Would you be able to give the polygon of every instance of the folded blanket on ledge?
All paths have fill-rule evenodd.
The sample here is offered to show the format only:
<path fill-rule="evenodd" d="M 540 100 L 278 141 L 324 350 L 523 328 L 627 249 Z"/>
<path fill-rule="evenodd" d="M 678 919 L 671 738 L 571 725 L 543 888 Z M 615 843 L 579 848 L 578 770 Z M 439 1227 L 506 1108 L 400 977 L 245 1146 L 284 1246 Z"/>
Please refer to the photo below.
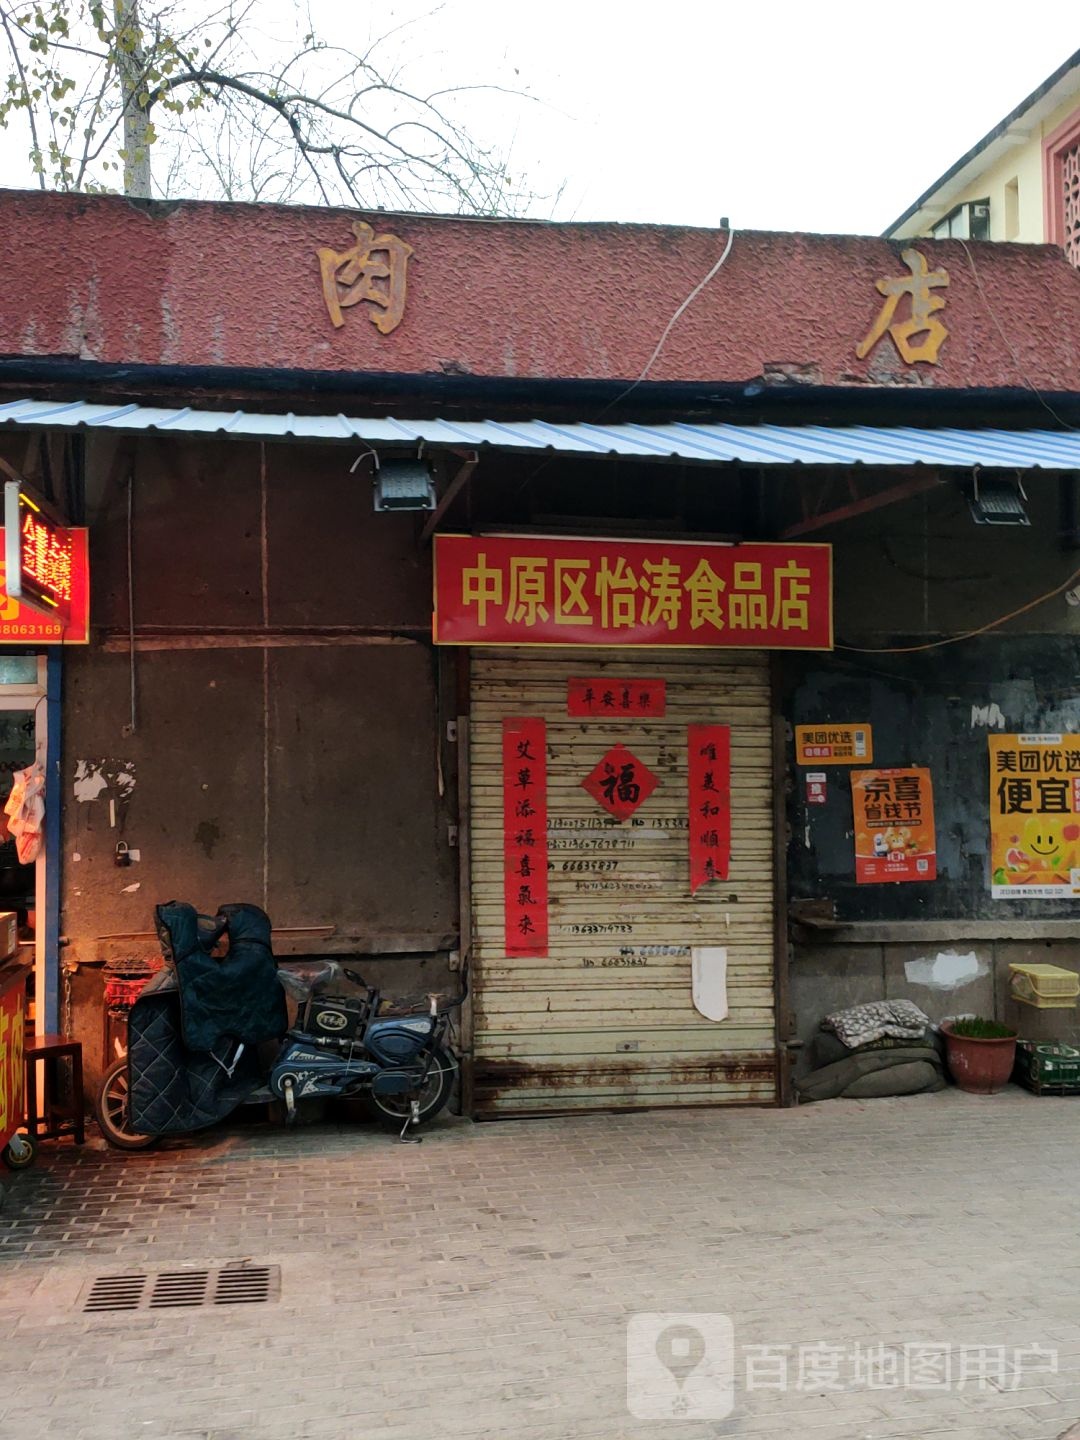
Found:
<path fill-rule="evenodd" d="M 826 1017 L 821 1023 L 821 1028 L 834 1034 L 851 1050 L 884 1038 L 918 1041 L 922 1041 L 929 1019 L 916 1004 L 907 1000 L 897 1000 L 867 1003 L 836 1012 Z"/>

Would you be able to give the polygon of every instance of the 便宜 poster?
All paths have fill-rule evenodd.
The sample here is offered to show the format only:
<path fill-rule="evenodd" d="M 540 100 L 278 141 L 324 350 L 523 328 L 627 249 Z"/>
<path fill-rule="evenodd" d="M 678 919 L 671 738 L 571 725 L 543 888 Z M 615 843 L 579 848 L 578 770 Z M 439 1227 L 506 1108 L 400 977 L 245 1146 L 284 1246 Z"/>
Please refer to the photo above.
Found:
<path fill-rule="evenodd" d="M 988 735 L 990 770 L 990 856 L 991 890 L 993 899 L 1062 898 L 1080 895 L 1080 734 L 994 734 Z"/>

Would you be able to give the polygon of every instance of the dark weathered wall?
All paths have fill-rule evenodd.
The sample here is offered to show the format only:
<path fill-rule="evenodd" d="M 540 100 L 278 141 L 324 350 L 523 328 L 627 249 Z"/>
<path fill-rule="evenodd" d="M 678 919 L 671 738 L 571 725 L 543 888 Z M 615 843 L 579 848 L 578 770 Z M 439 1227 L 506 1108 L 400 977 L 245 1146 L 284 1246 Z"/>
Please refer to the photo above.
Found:
<path fill-rule="evenodd" d="M 976 526 L 961 489 L 972 477 L 955 471 L 937 488 L 892 506 L 805 536 L 834 544 L 837 645 L 898 645 L 913 637 L 935 638 L 979 628 L 1044 593 L 1080 568 L 1080 550 L 1063 550 L 1059 541 L 1059 477 L 1036 471 L 1024 476 L 1031 527 Z M 1003 628 L 1000 633 L 1060 633 L 1080 635 L 1080 612 L 1060 596 Z M 791 490 L 812 488 L 816 477 L 807 474 L 784 482 Z M 884 475 L 872 481 L 883 488 L 897 481 Z"/>
<path fill-rule="evenodd" d="M 457 935 L 457 871 L 447 832 L 454 811 L 455 757 L 444 724 L 453 714 L 453 669 L 436 657 L 425 633 L 430 621 L 430 557 L 417 549 L 415 517 L 374 515 L 369 478 L 349 475 L 353 451 L 161 440 L 91 446 L 88 504 L 92 543 L 94 645 L 65 657 L 63 932 L 65 964 L 82 966 L 157 951 L 151 937 L 107 938 L 151 930 L 153 904 L 175 896 L 212 910 L 221 902 L 250 900 L 265 906 L 277 927 L 333 927 L 330 936 L 282 937 L 281 950 L 399 953 L 404 989 L 415 988 L 420 971 L 405 955 L 442 955 L 441 978 Z M 127 575 L 129 474 L 135 632 L 135 723 L 132 728 Z M 139 861 L 121 869 L 114 863 L 118 840 L 139 852 Z M 394 968 L 379 967 L 391 992 Z"/>
<path fill-rule="evenodd" d="M 835 545 L 838 650 L 830 657 L 788 657 L 786 715 L 791 722 L 862 720 L 874 724 L 874 765 L 929 764 L 933 776 L 939 879 L 925 884 L 855 885 L 849 767 L 829 768 L 827 806 L 806 806 L 802 772 L 791 759 L 789 801 L 791 900 L 835 905 L 838 927 L 796 929 L 791 982 L 796 1037 L 805 1045 L 798 1068 L 810 1067 L 812 1039 L 822 1015 L 849 1005 L 884 998 L 913 998 L 933 1019 L 973 1011 L 1006 1019 L 1032 1037 L 1080 1038 L 1076 1011 L 1037 1012 L 1008 998 L 1009 962 L 1040 961 L 1080 969 L 1080 909 L 1075 901 L 994 901 L 990 898 L 987 731 L 1075 731 L 1080 723 L 1080 610 L 1060 593 L 980 638 L 909 654 L 903 649 L 982 627 L 1067 582 L 1080 567 L 1080 552 L 1061 545 L 1058 479 L 1038 474 L 1026 477 L 1032 527 L 976 527 L 955 482 L 893 507 L 819 533 Z"/>
<path fill-rule="evenodd" d="M 863 657 L 821 656 L 790 663 L 790 719 L 796 724 L 816 724 L 825 719 L 868 722 L 873 728 L 874 766 L 928 765 L 932 777 L 936 827 L 937 879 L 924 883 L 857 885 L 852 866 L 850 767 L 832 767 L 825 805 L 807 805 L 804 786 L 796 784 L 789 795 L 791 890 L 793 898 L 826 896 L 844 921 L 1010 919 L 1022 908 L 1025 919 L 1058 919 L 1075 907 L 1071 899 L 995 901 L 989 892 L 989 761 L 987 737 L 993 730 L 1027 734 L 1080 732 L 1080 639 L 1057 633 L 1018 635 L 987 635 L 937 650 Z"/>

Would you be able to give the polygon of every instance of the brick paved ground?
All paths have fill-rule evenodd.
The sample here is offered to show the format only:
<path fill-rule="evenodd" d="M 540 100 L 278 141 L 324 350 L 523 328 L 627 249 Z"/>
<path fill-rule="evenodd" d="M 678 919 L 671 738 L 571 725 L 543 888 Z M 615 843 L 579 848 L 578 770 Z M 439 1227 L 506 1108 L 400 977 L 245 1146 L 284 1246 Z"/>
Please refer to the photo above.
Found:
<path fill-rule="evenodd" d="M 474 1126 L 453 1120 L 435 1127 L 421 1147 L 402 1147 L 372 1129 L 235 1130 L 128 1159 L 98 1146 L 59 1150 L 13 1184 L 0 1217 L 0 1432 L 4 1440 L 125 1440 L 139 1436 L 245 1440 L 465 1437 L 574 1440 L 578 1437 L 757 1437 L 1053 1440 L 1080 1417 L 1080 1101 L 1035 1098 L 1015 1090 L 987 1100 L 950 1092 L 937 1096 L 770 1111 L 696 1112 Z M 836 1391 L 837 1356 L 824 1356 L 816 1386 L 740 1391 L 729 1420 L 632 1420 L 625 1409 L 625 1331 L 635 1311 L 726 1312 L 734 1318 L 740 1380 L 750 1345 L 791 1345 L 793 1387 L 800 1348 L 823 1342 L 846 1351 Z M 84 1318 L 75 1301 L 88 1276 L 159 1266 L 202 1265 L 245 1258 L 282 1265 L 282 1299 L 273 1305 Z M 967 1361 L 982 1347 L 1040 1345 L 1059 1351 L 1059 1373 L 1025 1373 L 1017 1390 L 1002 1384 L 1002 1355 L 984 1352 L 992 1383 L 931 1392 L 896 1388 L 872 1350 L 877 1390 L 853 1383 L 851 1347 L 907 1343 L 943 1343 Z"/>

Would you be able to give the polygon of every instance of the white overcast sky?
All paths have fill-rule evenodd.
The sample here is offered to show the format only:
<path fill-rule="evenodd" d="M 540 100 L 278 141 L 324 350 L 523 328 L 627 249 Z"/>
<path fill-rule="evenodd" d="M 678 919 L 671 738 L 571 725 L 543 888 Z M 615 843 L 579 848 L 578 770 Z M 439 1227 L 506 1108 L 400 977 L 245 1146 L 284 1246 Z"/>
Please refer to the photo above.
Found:
<path fill-rule="evenodd" d="M 727 215 L 737 227 L 877 233 L 1080 46 L 1080 8 L 1075 0 L 1045 0 L 1026 6 L 992 0 L 743 0 L 535 0 L 531 3 L 449 0 L 425 28 L 426 45 L 444 51 L 447 68 L 482 75 L 513 73 L 542 102 L 515 113 L 514 162 L 535 174 L 537 190 L 566 189 L 551 218 L 650 221 L 714 226 Z"/>
<path fill-rule="evenodd" d="M 359 51 L 367 38 L 413 19 L 396 42 L 417 68 L 418 82 L 493 81 L 527 90 L 532 102 L 478 95 L 466 103 L 471 129 L 510 149 L 511 164 L 540 196 L 532 213 L 557 220 L 621 220 L 716 226 L 725 215 L 738 227 L 876 233 L 1080 46 L 1080 7 L 1075 0 L 1044 0 L 1025 6 L 994 0 L 815 0 L 496 0 L 448 0 L 433 14 L 431 0 L 398 0 L 377 6 L 310 0 L 319 32 Z M 0 136 L 0 185 L 28 184 L 21 147 Z M 264 13 L 295 14 L 290 0 L 259 0 Z"/>

